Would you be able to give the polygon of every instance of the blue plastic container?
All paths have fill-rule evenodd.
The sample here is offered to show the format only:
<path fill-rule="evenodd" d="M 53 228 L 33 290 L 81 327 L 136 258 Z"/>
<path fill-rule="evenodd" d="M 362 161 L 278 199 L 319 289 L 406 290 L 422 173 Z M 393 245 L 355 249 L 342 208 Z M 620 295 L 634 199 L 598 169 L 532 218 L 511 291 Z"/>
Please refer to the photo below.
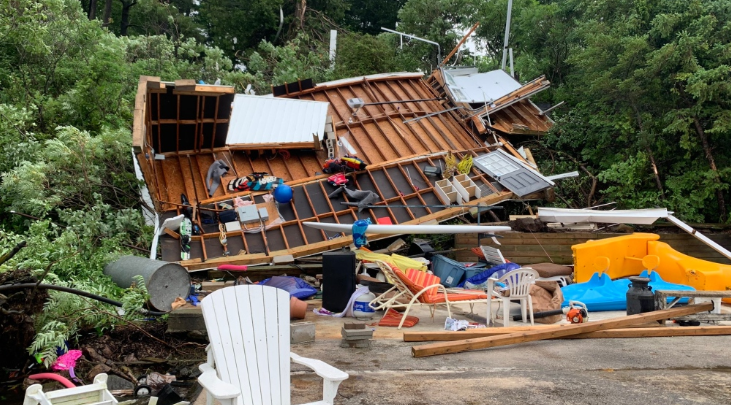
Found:
<path fill-rule="evenodd" d="M 441 255 L 435 255 L 432 259 L 432 272 L 441 279 L 441 284 L 449 288 L 458 286 L 465 275 L 465 268 L 461 263 Z"/>

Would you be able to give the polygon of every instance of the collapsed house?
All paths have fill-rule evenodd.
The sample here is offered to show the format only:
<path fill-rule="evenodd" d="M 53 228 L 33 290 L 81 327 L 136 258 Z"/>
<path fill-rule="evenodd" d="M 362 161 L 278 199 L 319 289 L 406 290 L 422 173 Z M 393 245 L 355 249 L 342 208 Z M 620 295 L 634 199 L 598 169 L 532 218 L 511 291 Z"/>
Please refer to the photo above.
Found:
<path fill-rule="evenodd" d="M 516 150 L 510 143 L 511 137 L 544 134 L 553 123 L 528 97 L 550 85 L 543 77 L 522 85 L 502 71 L 478 73 L 476 69 L 439 69 L 425 79 L 421 73 L 380 74 L 316 84 L 309 79 L 272 88 L 272 95 L 235 94 L 233 86 L 197 84 L 192 80 L 165 82 L 156 77 L 141 76 L 136 99 L 133 132 L 134 152 L 160 222 L 185 214 L 193 220 L 189 259 L 181 260 L 179 234 L 175 229 L 161 229 L 159 240 L 164 261 L 177 261 L 190 270 L 214 267 L 219 264 L 265 264 L 280 256 L 302 257 L 351 245 L 352 238 L 304 226 L 303 222 L 350 224 L 364 218 L 375 224 L 413 224 L 438 223 L 469 212 L 467 205 L 494 205 L 506 200 L 540 198 L 554 184 L 539 173 L 529 150 Z M 281 204 L 271 198 L 272 190 L 282 183 L 291 187 L 292 200 Z M 371 201 L 358 207 L 351 193 L 337 192 L 344 185 L 349 191 L 370 191 Z M 327 167 L 328 162 L 342 163 L 346 173 L 335 181 L 331 177 L 339 166 Z M 461 174 L 453 169 L 452 159 L 466 161 Z"/>

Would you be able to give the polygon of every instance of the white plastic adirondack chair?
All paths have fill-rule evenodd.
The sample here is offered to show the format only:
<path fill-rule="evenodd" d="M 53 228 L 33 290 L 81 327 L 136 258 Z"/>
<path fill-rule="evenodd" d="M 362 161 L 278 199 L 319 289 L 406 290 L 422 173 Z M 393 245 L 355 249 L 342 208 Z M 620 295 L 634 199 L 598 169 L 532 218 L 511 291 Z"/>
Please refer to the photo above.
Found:
<path fill-rule="evenodd" d="M 201 374 L 197 380 L 208 392 L 208 405 L 216 398 L 223 405 L 287 405 L 291 404 L 290 391 L 290 360 L 313 369 L 323 380 L 323 400 L 312 404 L 332 405 L 340 383 L 349 377 L 347 373 L 341 371 L 321 361 L 302 357 L 290 352 L 290 296 L 288 292 L 270 286 L 246 285 L 220 289 L 202 300 L 201 305 L 210 344 L 208 348 L 208 363 L 200 366 Z"/>
<path fill-rule="evenodd" d="M 63 389 L 47 392 L 43 392 L 41 384 L 34 384 L 27 388 L 24 400 L 23 405 L 52 405 L 56 404 L 71 405 L 116 405 L 118 402 L 107 389 L 106 383 L 108 378 L 107 374 L 101 373 L 94 378 L 93 384 L 72 388 Z"/>

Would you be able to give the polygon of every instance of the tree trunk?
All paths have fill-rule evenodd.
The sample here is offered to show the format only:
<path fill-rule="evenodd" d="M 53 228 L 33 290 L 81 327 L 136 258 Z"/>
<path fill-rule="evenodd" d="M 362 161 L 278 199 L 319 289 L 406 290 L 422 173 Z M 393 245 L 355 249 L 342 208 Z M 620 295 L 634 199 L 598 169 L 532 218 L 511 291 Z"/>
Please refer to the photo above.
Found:
<path fill-rule="evenodd" d="M 103 26 L 106 27 L 110 24 L 111 15 L 112 9 L 112 1 L 114 0 L 105 0 L 105 5 L 103 19 Z"/>
<path fill-rule="evenodd" d="M 89 3 L 88 18 L 89 20 L 93 20 L 96 18 L 97 0 L 90 0 Z"/>
<path fill-rule="evenodd" d="M 650 161 L 657 187 L 663 200 L 667 199 L 666 198 L 663 186 L 660 178 L 659 173 L 654 155 L 649 145 L 645 141 L 641 139 L 640 144 L 645 143 L 645 150 L 647 154 Z M 641 133 L 645 132 L 644 131 L 644 127 L 641 115 L 634 103 L 631 104 L 635 112 L 638 125 Z"/>
<path fill-rule="evenodd" d="M 701 141 L 705 155 L 714 174 L 714 181 L 720 185 L 721 181 L 713 155 L 705 132 L 697 116 L 693 116 L 693 120 L 696 131 Z M 725 220 L 727 216 L 723 192 L 720 188 L 716 190 L 716 194 L 719 210 L 720 218 L 721 222 Z"/>
<path fill-rule="evenodd" d="M 137 5 L 137 0 L 130 1 L 120 0 L 123 6 L 121 20 L 120 35 L 127 36 L 127 30 L 129 26 L 129 12 L 132 6 Z"/>
<path fill-rule="evenodd" d="M 657 187 L 661 194 L 661 198 L 664 200 L 666 199 L 663 188 L 662 183 L 659 176 L 659 173 L 653 152 L 648 145 L 645 149 L 650 161 Z"/>

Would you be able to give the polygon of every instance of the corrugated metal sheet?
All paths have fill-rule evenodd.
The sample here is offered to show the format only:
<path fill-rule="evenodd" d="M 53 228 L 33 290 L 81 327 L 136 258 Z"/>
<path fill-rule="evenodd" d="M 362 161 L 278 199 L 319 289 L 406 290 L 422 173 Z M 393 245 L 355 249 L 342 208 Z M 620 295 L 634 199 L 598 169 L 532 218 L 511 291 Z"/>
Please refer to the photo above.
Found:
<path fill-rule="evenodd" d="M 329 103 L 316 101 L 309 101 L 294 99 L 236 94 L 233 104 L 229 128 L 226 141 L 227 145 L 264 144 L 278 144 L 312 142 L 314 133 L 322 140 L 324 132 Z"/>
<path fill-rule="evenodd" d="M 460 102 L 473 104 L 494 101 L 521 88 L 521 84 L 504 71 L 498 70 L 482 73 L 478 73 L 476 68 L 470 69 L 459 69 L 453 70 L 445 69 L 444 74 L 447 86 L 454 98 L 454 102 Z"/>

